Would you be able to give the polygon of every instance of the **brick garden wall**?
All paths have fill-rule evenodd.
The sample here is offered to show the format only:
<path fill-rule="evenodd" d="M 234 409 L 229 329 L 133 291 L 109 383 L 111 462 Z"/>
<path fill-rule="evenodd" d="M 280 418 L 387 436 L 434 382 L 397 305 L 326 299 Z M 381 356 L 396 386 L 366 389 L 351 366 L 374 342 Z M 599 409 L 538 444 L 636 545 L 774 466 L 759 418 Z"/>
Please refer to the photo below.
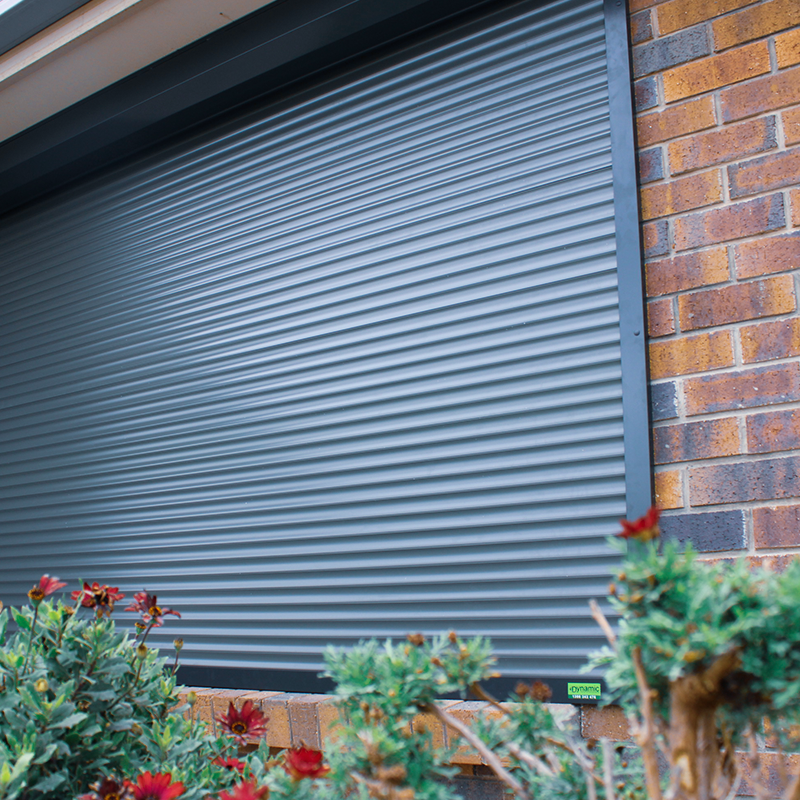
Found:
<path fill-rule="evenodd" d="M 701 551 L 747 551 L 754 555 L 785 554 L 800 546 L 800 320 L 797 313 L 797 273 L 800 257 L 800 0 L 630 0 L 647 288 L 654 429 L 653 436 L 657 501 L 665 509 L 664 532 L 691 536 Z"/>

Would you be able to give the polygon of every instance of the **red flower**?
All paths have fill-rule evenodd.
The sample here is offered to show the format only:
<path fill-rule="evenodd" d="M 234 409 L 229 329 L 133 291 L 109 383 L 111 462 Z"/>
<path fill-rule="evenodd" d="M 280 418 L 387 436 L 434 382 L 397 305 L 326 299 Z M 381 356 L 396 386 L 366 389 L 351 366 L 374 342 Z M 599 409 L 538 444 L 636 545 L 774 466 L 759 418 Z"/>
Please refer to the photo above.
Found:
<path fill-rule="evenodd" d="M 131 786 L 134 800 L 172 800 L 180 795 L 185 791 L 185 785 L 181 782 L 172 783 L 171 773 L 162 773 L 152 774 L 148 771 L 139 776 L 137 783 Z"/>
<path fill-rule="evenodd" d="M 323 753 L 303 747 L 298 749 L 287 750 L 285 756 L 285 769 L 296 781 L 304 778 L 320 778 L 325 776 L 331 768 L 323 763 Z"/>
<path fill-rule="evenodd" d="M 248 699 L 238 711 L 231 701 L 227 713 L 217 718 L 217 720 L 224 730 L 231 734 L 240 745 L 245 744 L 247 738 L 254 738 L 266 735 L 265 724 L 269 719 Z"/>
<path fill-rule="evenodd" d="M 259 787 L 254 779 L 250 781 L 243 782 L 233 787 L 232 792 L 221 792 L 219 796 L 219 800 L 263 800 L 269 796 L 269 787 Z"/>
<path fill-rule="evenodd" d="M 94 790 L 93 792 L 80 796 L 79 800 L 127 800 L 130 796 L 130 783 L 125 781 L 121 784 L 110 778 L 105 778 L 89 787 Z"/>
<path fill-rule="evenodd" d="M 152 624 L 152 627 L 160 627 L 163 623 L 163 615 L 168 614 L 174 615 L 180 618 L 181 614 L 175 610 L 158 606 L 157 601 L 157 596 L 143 591 L 135 593 L 134 598 L 134 602 L 124 610 L 141 613 L 143 622 Z"/>
<path fill-rule="evenodd" d="M 230 757 L 224 758 L 220 756 L 213 760 L 213 764 L 223 767 L 230 771 L 237 771 L 241 774 L 245 767 L 245 763 L 236 758 Z"/>
<path fill-rule="evenodd" d="M 620 520 L 623 530 L 616 535 L 621 538 L 628 539 L 632 538 L 642 542 L 646 542 L 658 537 L 660 534 L 658 523 L 661 511 L 655 507 L 651 507 L 644 516 L 632 522 L 625 520 Z"/>
<path fill-rule="evenodd" d="M 104 615 L 109 616 L 113 610 L 115 602 L 122 599 L 125 595 L 119 592 L 117 587 L 110 587 L 107 585 L 100 585 L 95 581 L 90 587 L 88 583 L 84 582 L 83 588 L 79 590 L 75 590 L 71 594 L 72 599 L 80 602 L 83 607 L 96 609 L 97 617 Z"/>
<path fill-rule="evenodd" d="M 29 598 L 37 605 L 46 597 L 52 594 L 59 589 L 67 585 L 65 582 L 62 582 L 56 577 L 51 578 L 50 576 L 45 574 L 40 579 L 39 583 L 34 585 L 28 593 Z"/>

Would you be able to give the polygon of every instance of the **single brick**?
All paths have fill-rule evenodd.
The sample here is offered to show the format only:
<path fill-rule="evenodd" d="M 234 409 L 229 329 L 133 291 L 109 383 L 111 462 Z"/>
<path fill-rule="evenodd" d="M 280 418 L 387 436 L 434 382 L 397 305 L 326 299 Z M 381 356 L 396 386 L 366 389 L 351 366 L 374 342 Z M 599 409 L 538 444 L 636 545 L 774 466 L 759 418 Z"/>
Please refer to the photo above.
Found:
<path fill-rule="evenodd" d="M 656 77 L 652 76 L 634 82 L 634 99 L 636 111 L 640 112 L 655 107 L 658 103 L 657 82 Z"/>
<path fill-rule="evenodd" d="M 646 278 L 647 292 L 649 296 L 657 296 L 720 283 L 729 279 L 730 275 L 727 250 L 725 247 L 717 247 L 712 249 L 681 255 L 671 258 L 647 262 L 646 268 Z"/>
<path fill-rule="evenodd" d="M 673 102 L 747 80 L 769 72 L 771 67 L 767 42 L 757 42 L 731 52 L 706 58 L 668 70 L 663 75 L 665 99 L 667 103 Z"/>
<path fill-rule="evenodd" d="M 785 223 L 783 196 L 779 193 L 748 201 L 732 204 L 726 207 L 697 212 L 674 221 L 675 249 L 686 250 L 756 235 L 784 227 Z"/>
<path fill-rule="evenodd" d="M 741 452 L 739 440 L 739 429 L 737 419 L 730 417 L 718 419 L 659 427 L 653 430 L 654 460 L 655 464 L 664 464 L 735 455 Z"/>
<path fill-rule="evenodd" d="M 758 407 L 800 400 L 800 366 L 796 362 L 766 367 L 760 367 L 722 374 L 687 378 L 684 382 L 684 396 L 686 411 L 689 416 L 743 408 Z"/>
<path fill-rule="evenodd" d="M 730 511 L 676 514 L 662 517 L 660 523 L 661 535 L 666 539 L 672 539 L 682 542 L 691 541 L 694 547 L 701 552 L 715 552 L 745 548 L 745 525 L 744 512 L 739 510 Z"/>
<path fill-rule="evenodd" d="M 669 165 L 672 174 L 679 174 L 701 168 L 732 161 L 777 147 L 776 122 L 774 115 L 728 126 L 720 130 L 694 135 L 669 144 Z"/>
<path fill-rule="evenodd" d="M 705 25 L 680 31 L 672 35 L 658 38 L 654 41 L 633 47 L 633 66 L 634 76 L 638 78 L 645 75 L 663 71 L 671 67 L 689 62 L 712 53 L 709 32 Z"/>
<path fill-rule="evenodd" d="M 796 317 L 786 320 L 768 321 L 742 328 L 740 334 L 743 358 L 746 363 L 759 362 L 791 357 L 800 355 L 800 319 Z"/>
<path fill-rule="evenodd" d="M 704 97 L 673 106 L 664 110 L 640 116 L 637 121 L 638 143 L 640 147 L 645 147 L 674 138 L 710 128 L 716 126 L 716 119 L 713 100 L 711 97 Z"/>
<path fill-rule="evenodd" d="M 605 738 L 615 741 L 624 741 L 629 739 L 630 735 L 626 716 L 622 708 L 615 706 L 606 706 L 602 707 L 585 705 L 581 707 L 581 734 L 586 739 L 596 739 Z"/>
<path fill-rule="evenodd" d="M 431 742 L 434 747 L 439 748 L 446 746 L 446 735 L 444 726 L 441 720 L 436 716 L 432 714 L 417 714 L 412 721 L 412 727 L 415 732 L 420 733 L 430 732 L 431 736 Z"/>
<path fill-rule="evenodd" d="M 475 721 L 476 716 L 481 713 L 486 704 L 478 701 L 464 701 L 449 707 L 448 712 L 460 721 L 472 727 Z M 454 764 L 482 764 L 480 755 L 468 744 L 459 744 L 451 760 Z M 449 741 L 451 747 L 457 745 L 461 737 L 457 733 L 449 731 Z"/>
<path fill-rule="evenodd" d="M 335 698 L 329 696 L 326 700 L 320 703 L 318 707 L 318 714 L 320 733 L 320 738 L 323 745 L 336 741 L 342 733 L 343 724 L 342 713 L 339 709 Z"/>
<path fill-rule="evenodd" d="M 776 573 L 783 573 L 787 567 L 797 559 L 797 555 L 770 555 L 768 556 L 751 556 L 747 557 L 748 564 L 751 570 L 756 568 L 763 569 Z"/>
<path fill-rule="evenodd" d="M 783 796 L 785 779 L 782 775 L 793 775 L 800 772 L 800 755 L 764 752 L 759 754 L 760 762 L 760 782 L 765 782 L 768 792 L 767 797 L 775 798 Z M 743 753 L 738 753 L 736 758 L 739 772 L 743 775 L 738 791 L 737 797 L 756 796 L 757 792 L 751 778 L 752 774 L 752 766 L 748 757 Z M 780 766 L 779 762 L 785 760 L 785 766 Z M 762 777 L 766 771 L 766 780 Z"/>
<path fill-rule="evenodd" d="M 665 183 L 644 187 L 641 191 L 641 206 L 643 219 L 652 219 L 670 215 L 720 202 L 723 197 L 721 175 L 718 169 L 681 178 Z"/>
<path fill-rule="evenodd" d="M 731 198 L 738 198 L 797 184 L 800 180 L 800 148 L 795 148 L 790 150 L 761 157 L 739 164 L 735 164 L 728 167 L 730 194 Z"/>
<path fill-rule="evenodd" d="M 800 143 L 800 107 L 783 111 L 782 116 L 785 140 L 786 144 L 789 145 Z"/>
<path fill-rule="evenodd" d="M 654 478 L 655 488 L 654 486 L 655 504 L 661 509 L 674 509 L 683 507 L 681 475 L 680 470 L 671 470 L 655 473 Z"/>
<path fill-rule="evenodd" d="M 729 332 L 721 331 L 663 341 L 657 341 L 649 343 L 650 376 L 655 379 L 688 374 L 731 366 L 734 364 L 733 348 Z"/>
<path fill-rule="evenodd" d="M 645 257 L 649 257 L 665 255 L 669 252 L 668 222 L 662 221 L 651 222 L 645 223 L 642 227 Z"/>
<path fill-rule="evenodd" d="M 312 694 L 288 695 L 287 703 L 292 740 L 292 746 L 296 748 L 304 746 L 317 750 L 321 749 L 320 733 L 318 713 L 318 705 L 325 699 L 326 695 Z"/>
<path fill-rule="evenodd" d="M 666 383 L 652 384 L 650 387 L 650 401 L 651 417 L 653 421 L 657 421 L 676 418 L 678 417 L 677 399 L 677 388 L 674 380 Z"/>
<path fill-rule="evenodd" d="M 664 178 L 664 172 L 663 157 L 661 148 L 656 147 L 649 150 L 640 151 L 638 155 L 639 171 L 639 181 L 643 184 Z"/>
<path fill-rule="evenodd" d="M 675 333 L 675 323 L 672 300 L 666 298 L 657 300 L 650 301 L 647 305 L 648 335 L 652 338 L 664 336 Z"/>
<path fill-rule="evenodd" d="M 738 322 L 792 312 L 796 309 L 796 304 L 793 279 L 789 274 L 776 277 L 685 294 L 678 298 L 679 321 L 681 330 L 686 331 Z"/>
<path fill-rule="evenodd" d="M 800 449 L 800 411 L 794 410 L 782 410 L 770 412 L 752 414 L 747 417 L 747 437 L 749 453 L 766 453 Z"/>
<path fill-rule="evenodd" d="M 800 232 L 764 238 L 736 245 L 734 252 L 737 277 L 742 278 L 750 278 L 772 273 L 792 270 L 800 268 Z"/>
<path fill-rule="evenodd" d="M 765 112 L 800 103 L 800 66 L 749 82 L 740 86 L 733 86 L 720 92 L 723 122 L 730 122 Z"/>
<path fill-rule="evenodd" d="M 279 693 L 262 701 L 262 710 L 269 720 L 267 724 L 267 740 L 270 746 L 275 747 L 287 748 L 292 746 L 292 733 L 287 702 L 291 694 Z"/>
<path fill-rule="evenodd" d="M 649 8 L 657 4 L 660 0 L 629 0 L 629 9 L 630 13 L 631 13 L 647 8 Z"/>
<path fill-rule="evenodd" d="M 653 39 L 653 32 L 651 16 L 649 9 L 630 15 L 630 32 L 632 44 L 638 44 Z"/>
<path fill-rule="evenodd" d="M 211 733 L 216 735 L 216 726 L 213 697 L 216 690 L 209 688 L 196 688 L 195 691 L 197 698 L 191 712 L 195 721 L 201 721 L 207 724 Z"/>
<path fill-rule="evenodd" d="M 775 37 L 775 46 L 778 65 L 781 69 L 800 63 L 800 28 L 790 31 Z"/>
<path fill-rule="evenodd" d="M 658 7 L 657 11 L 659 32 L 664 35 L 743 7 L 758 1 L 759 0 L 706 0 L 702 2 L 695 0 L 671 0 Z"/>
<path fill-rule="evenodd" d="M 723 50 L 747 42 L 762 38 L 800 23 L 800 4 L 795 0 L 770 0 L 770 2 L 762 2 L 752 8 L 714 20 L 713 27 L 715 50 Z"/>
<path fill-rule="evenodd" d="M 753 523 L 756 548 L 775 548 L 792 547 L 800 545 L 800 505 L 755 508 L 753 512 Z"/>
<path fill-rule="evenodd" d="M 748 461 L 731 464 L 697 467 L 689 471 L 689 492 L 691 504 L 697 506 L 797 497 L 800 475 L 800 457 L 794 456 L 754 461 Z"/>

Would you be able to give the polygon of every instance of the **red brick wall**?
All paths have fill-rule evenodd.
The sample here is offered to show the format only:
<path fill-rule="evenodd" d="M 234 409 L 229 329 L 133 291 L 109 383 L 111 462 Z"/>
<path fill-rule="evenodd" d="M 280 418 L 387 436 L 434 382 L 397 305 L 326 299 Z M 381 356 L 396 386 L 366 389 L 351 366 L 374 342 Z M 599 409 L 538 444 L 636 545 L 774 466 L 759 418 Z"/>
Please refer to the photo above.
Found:
<path fill-rule="evenodd" d="M 710 552 L 746 550 L 755 555 L 800 549 L 800 319 L 797 312 L 797 282 L 800 254 L 800 0 L 629 0 L 636 96 L 654 427 L 653 436 L 657 501 L 665 509 L 664 532 L 691 537 L 700 549 Z"/>

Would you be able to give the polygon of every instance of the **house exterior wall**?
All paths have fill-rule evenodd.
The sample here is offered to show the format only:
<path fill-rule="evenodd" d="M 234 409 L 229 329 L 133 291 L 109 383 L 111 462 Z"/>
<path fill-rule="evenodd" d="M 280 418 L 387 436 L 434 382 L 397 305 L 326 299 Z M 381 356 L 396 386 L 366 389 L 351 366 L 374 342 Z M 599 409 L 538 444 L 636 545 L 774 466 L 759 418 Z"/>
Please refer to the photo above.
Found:
<path fill-rule="evenodd" d="M 648 314 L 656 495 L 667 533 L 692 539 L 700 551 L 786 557 L 800 547 L 800 325 L 797 310 L 797 282 L 800 251 L 800 5 L 794 0 L 630 0 L 630 15 L 636 102 Z"/>
<path fill-rule="evenodd" d="M 795 0 L 630 0 L 648 319 L 656 502 L 663 510 L 664 533 L 691 539 L 699 550 L 718 556 L 747 553 L 756 560 L 768 555 L 777 565 L 800 550 L 800 324 L 797 295 L 800 248 L 800 7 Z M 331 724 L 326 697 L 235 693 L 238 701 L 250 697 L 279 708 L 274 733 L 276 746 L 288 746 L 292 740 L 292 718 L 315 720 L 323 742 Z M 619 709 L 586 707 L 582 711 L 584 736 L 627 739 L 625 720 Z M 463 753 L 457 756 L 467 796 L 500 797 L 503 789 Z M 232 694 L 205 689 L 196 712 L 210 718 Z"/>
<path fill-rule="evenodd" d="M 664 510 L 663 531 L 691 540 L 700 551 L 719 556 L 747 553 L 756 560 L 768 555 L 777 565 L 800 550 L 800 323 L 797 300 L 800 241 L 800 7 L 795 0 L 630 0 L 649 340 L 656 503 Z M 210 720 L 232 700 L 261 702 L 274 719 L 270 743 L 283 748 L 302 737 L 322 744 L 336 722 L 327 697 L 202 689 L 195 713 Z M 620 709 L 587 707 L 582 710 L 584 736 L 624 740 L 628 733 Z M 469 797 L 500 797 L 502 790 L 465 751 L 456 756 Z M 466 716 L 478 712 L 470 703 L 463 704 Z M 300 735 L 305 720 L 313 730 Z"/>

